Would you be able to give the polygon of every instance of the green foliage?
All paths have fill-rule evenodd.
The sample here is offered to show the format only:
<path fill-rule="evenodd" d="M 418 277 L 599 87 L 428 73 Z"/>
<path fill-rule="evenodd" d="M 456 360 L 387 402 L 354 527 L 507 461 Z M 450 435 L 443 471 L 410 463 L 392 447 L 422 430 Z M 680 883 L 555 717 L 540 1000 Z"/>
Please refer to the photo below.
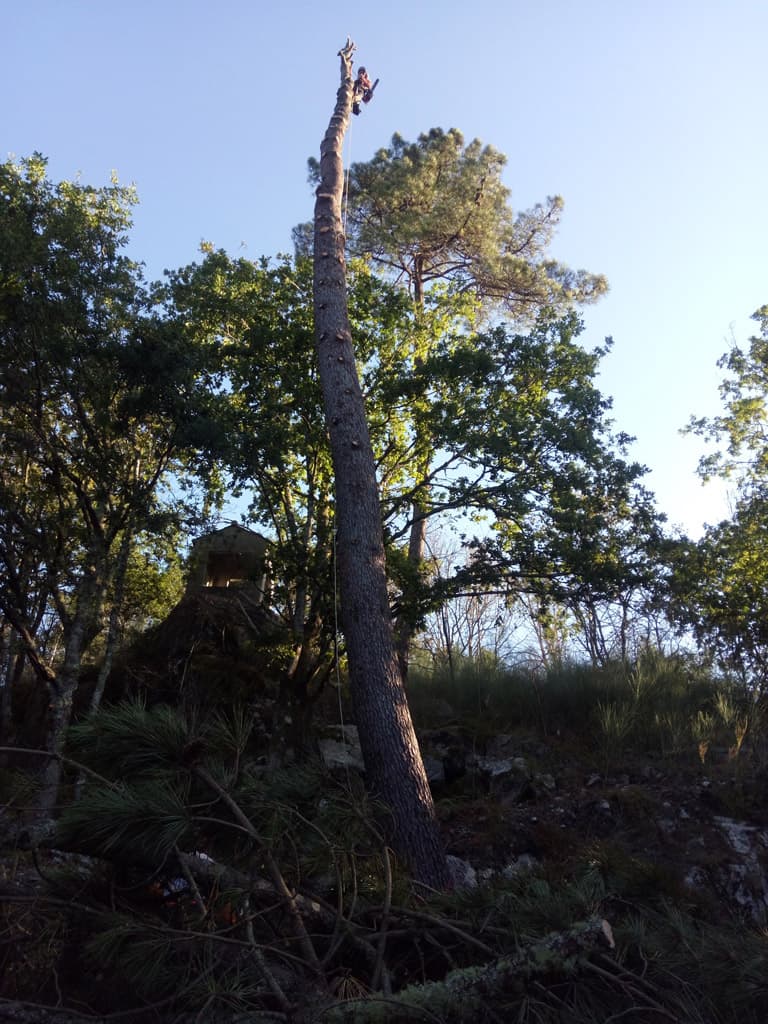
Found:
<path fill-rule="evenodd" d="M 178 318 L 191 326 L 203 345 L 215 346 L 226 387 L 219 397 L 219 417 L 224 429 L 208 446 L 209 457 L 225 467 L 237 494 L 248 490 L 251 516 L 273 541 L 270 553 L 273 585 L 272 599 L 292 636 L 292 648 L 284 670 L 297 699 L 304 701 L 311 686 L 326 677 L 334 657 L 335 617 L 333 576 L 334 538 L 333 478 L 313 341 L 312 300 L 312 267 L 310 262 L 231 260 L 225 253 L 210 251 L 200 263 L 185 267 L 169 277 L 165 298 Z M 349 301 L 360 358 L 377 364 L 392 358 L 394 325 L 403 322 L 403 300 L 363 272 L 351 276 Z M 392 444 L 404 445 L 397 415 L 385 415 L 381 405 L 373 406 L 372 430 L 377 454 Z"/>
<path fill-rule="evenodd" d="M 561 197 L 550 197 L 530 210 L 514 214 L 509 204 L 510 193 L 500 178 L 507 158 L 476 140 L 466 144 L 460 131 L 433 129 L 410 144 L 398 135 L 369 162 L 350 167 L 347 230 L 353 252 L 370 258 L 392 278 L 405 278 L 417 303 L 422 303 L 425 290 L 434 281 L 448 280 L 456 291 L 471 291 L 481 299 L 502 304 L 520 318 L 530 317 L 547 305 L 561 309 L 574 302 L 593 301 L 607 290 L 604 277 L 568 269 L 547 256 L 547 249 L 557 227 L 563 205 Z M 317 174 L 317 166 L 310 161 L 311 174 Z"/>
<path fill-rule="evenodd" d="M 317 762 L 274 772 L 252 761 L 251 720 L 245 710 L 193 721 L 168 708 L 129 704 L 103 710 L 73 732 L 76 755 L 104 779 L 88 776 L 80 799 L 63 816 L 57 842 L 106 859 L 119 882 L 84 883 L 81 870 L 58 894 L 75 913 L 87 904 L 87 956 L 97 956 L 102 970 L 148 1001 L 166 998 L 178 1013 L 190 1006 L 214 1014 L 270 1012 L 282 1006 L 267 976 L 292 992 L 307 992 L 318 1019 L 405 1019 L 431 1013 L 460 1024 L 475 1019 L 489 1000 L 502 1018 L 538 1022 L 605 1020 L 632 1007 L 640 1014 L 660 1008 L 680 1019 L 718 1024 L 757 1023 L 766 1001 L 764 937 L 726 919 L 711 920 L 707 902 L 685 887 L 675 869 L 627 849 L 617 838 L 574 845 L 573 838 L 540 869 L 494 880 L 474 890 L 415 895 L 386 848 L 387 821 L 355 776 L 334 779 Z M 476 665 L 466 703 L 474 710 L 479 690 L 497 733 L 503 721 L 527 730 L 546 717 L 568 743 L 601 719 L 616 758 L 622 749 L 640 754 L 654 739 L 653 715 L 688 715 L 687 752 L 691 765 L 697 758 L 692 718 L 709 714 L 717 742 L 738 727 L 743 711 L 736 692 L 697 673 L 696 665 L 650 651 L 634 666 L 597 672 L 577 667 L 535 681 L 524 673 L 486 674 Z M 309 966 L 269 873 L 275 866 L 302 908 L 323 963 L 325 982 Z M 643 786 L 619 786 L 605 795 L 634 828 L 654 813 L 655 799 Z M 603 917 L 611 924 L 616 950 L 580 940 Z M 632 730 L 612 729 L 612 715 L 632 710 Z M 379 948 L 388 980 L 384 996 L 376 966 Z M 600 756 L 603 738 L 594 735 L 594 755 Z M 461 728 L 473 728 L 462 714 Z M 196 881 L 192 892 L 184 872 Z"/>
<path fill-rule="evenodd" d="M 170 322 L 159 310 L 137 264 L 124 255 L 135 192 L 115 182 L 99 189 L 76 182 L 49 182 L 44 158 L 37 156 L 0 165 L 0 448 L 0 503 L 4 511 L 0 527 L 0 610 L 13 628 L 40 680 L 55 683 L 57 695 L 73 693 L 83 658 L 95 640 L 124 600 L 139 598 L 132 571 L 139 534 L 144 552 L 173 532 L 182 510 L 168 487 L 172 478 L 179 489 L 192 482 L 192 434 L 207 417 L 208 352 L 191 344 L 179 324 Z M 45 620 L 57 622 L 62 640 L 59 656 L 50 656 L 41 627 Z M 52 720 L 52 744 L 60 743 L 68 703 L 63 697 Z"/>
<path fill-rule="evenodd" d="M 458 921 L 472 935 L 493 936 L 496 956 L 487 960 L 477 957 L 473 966 L 457 967 L 443 978 L 404 988 L 386 1001 L 374 997 L 334 1005 L 321 1018 L 335 1021 L 440 1020 L 463 1024 L 488 1017 L 537 1024 L 559 1024 L 564 1020 L 581 1024 L 630 1016 L 644 1021 L 675 1020 L 705 1024 L 758 1024 L 768 1004 L 768 987 L 765 982 L 766 949 L 764 935 L 725 921 L 710 923 L 691 910 L 676 909 L 658 890 L 659 873 L 654 865 L 621 859 L 606 849 L 596 849 L 591 864 L 577 867 L 570 879 L 523 875 L 512 881 L 441 900 L 441 913 Z M 585 941 L 591 927 L 599 934 L 601 917 L 609 922 L 616 945 L 615 951 Z"/>
<path fill-rule="evenodd" d="M 39 782 L 31 773 L 11 768 L 2 768 L 0 772 L 0 800 L 7 813 L 22 815 L 25 808 L 33 804 L 35 795 L 39 786 Z"/>
<path fill-rule="evenodd" d="M 701 464 L 702 475 L 729 475 L 740 487 L 733 520 L 709 529 L 700 543 L 666 540 L 640 467 L 627 460 L 629 437 L 613 433 L 609 403 L 594 384 L 607 346 L 586 351 L 572 306 L 603 294 L 605 279 L 559 265 L 546 254 L 563 205 L 557 196 L 523 214 L 511 211 L 500 153 L 436 129 L 410 144 L 398 136 L 369 163 L 353 165 L 349 181 L 350 313 L 380 481 L 393 597 L 401 622 L 413 626 L 458 594 L 471 597 L 488 588 L 528 600 L 546 642 L 577 623 L 596 670 L 555 657 L 545 673 L 509 667 L 482 651 L 428 677 L 414 672 L 409 695 L 426 725 L 436 698 L 447 699 L 478 747 L 501 729 L 540 732 L 613 772 L 643 753 L 710 765 L 717 756 L 765 769 L 765 719 L 754 693 L 766 680 L 766 538 L 768 307 L 757 313 L 762 335 L 723 357 L 725 415 L 690 427 L 726 446 Z M 69 731 L 70 752 L 86 766 L 79 798 L 61 814 L 56 840 L 102 861 L 87 881 L 80 866 L 49 916 L 36 905 L 38 941 L 28 962 L 54 975 L 70 914 L 89 935 L 86 952 L 146 1001 L 167 1000 L 174 1012 L 300 1015 L 298 1000 L 307 992 L 314 1019 L 479 1019 L 591 1022 L 629 1016 L 732 1024 L 763 1020 L 768 1009 L 765 937 L 722 920 L 713 924 L 673 872 L 606 841 L 566 854 L 562 864 L 467 892 L 415 895 L 388 847 L 389 818 L 354 775 L 334 778 L 316 760 L 277 771 L 256 760 L 255 716 L 243 706 L 197 715 L 137 702 L 107 708 Z M 179 492 L 211 508 L 225 483 L 250 495 L 252 517 L 273 536 L 274 596 L 292 636 L 274 655 L 299 698 L 319 694 L 336 658 L 333 477 L 314 357 L 310 263 L 234 260 L 206 244 L 202 259 L 150 288 L 124 250 L 135 194 L 114 181 L 103 189 L 48 180 L 42 157 L 0 164 L 0 608 L 42 679 L 73 679 L 115 610 L 125 631 L 163 617 L 181 593 Z M 743 683 L 711 677 L 696 661 L 637 646 L 630 658 L 625 622 L 652 607 L 665 574 L 672 613 L 713 660 Z M 422 521 L 446 521 L 457 513 L 492 525 L 492 538 L 468 543 L 472 557 L 454 572 L 429 576 L 402 543 Z M 614 923 L 618 952 L 557 951 L 557 936 L 577 938 L 603 913 Z M 635 823 L 653 811 L 643 788 L 617 785 L 610 801 Z M 36 785 L 19 772 L 6 772 L 2 785 L 11 809 L 29 800 Z M 388 995 L 328 1008 L 331 993 L 359 996 L 368 989 Z M 601 627 L 618 608 L 617 644 L 610 646 Z M 229 674 L 229 666 L 207 651 L 212 673 Z M 27 925 L 4 916 L 12 942 Z M 528 333 L 487 319 L 500 312 Z M 45 640 L 63 637 L 62 655 Z"/>
<path fill-rule="evenodd" d="M 294 966 L 296 983 L 305 969 L 313 976 L 317 971 L 297 958 L 295 916 L 288 887 L 330 889 L 340 916 L 327 940 L 331 955 L 349 940 L 342 916 L 380 905 L 383 899 L 409 898 L 402 872 L 392 866 L 382 831 L 387 817 L 370 801 L 361 785 L 340 785 L 317 764 L 267 773 L 250 758 L 251 721 L 245 711 L 223 714 L 194 724 L 173 709 L 128 703 L 100 711 L 72 731 L 73 748 L 90 769 L 78 801 L 66 809 L 58 826 L 58 842 L 110 861 L 121 878 L 138 878 L 134 884 L 121 884 L 119 908 L 88 919 L 92 937 L 88 947 L 101 963 L 148 997 L 175 993 L 179 1005 L 200 1005 L 201 982 L 211 1006 L 270 1006 L 264 983 L 284 956 Z M 303 912 L 328 913 L 301 895 Z M 308 934 L 301 948 L 305 957 L 312 942 Z M 275 914 L 276 899 L 283 916 Z M 78 881 L 80 899 L 85 887 Z"/>
<path fill-rule="evenodd" d="M 84 722 L 70 728 L 69 739 L 74 750 L 96 771 L 113 779 L 138 776 L 147 781 L 155 776 L 170 773 L 174 775 L 184 767 L 186 753 L 195 735 L 181 713 L 165 705 L 148 708 L 138 700 L 102 709 L 94 722 Z M 218 729 L 220 720 L 216 718 L 214 728 Z"/>
<path fill-rule="evenodd" d="M 625 753 L 627 742 L 634 728 L 634 711 L 631 705 L 617 702 L 598 702 L 596 715 L 601 747 L 601 756 L 603 768 L 606 772 L 614 770 L 620 766 L 620 758 Z"/>
<path fill-rule="evenodd" d="M 652 549 L 661 528 L 649 494 L 638 482 L 645 470 L 623 458 L 629 438 L 611 435 L 607 401 L 593 385 L 603 347 L 588 353 L 578 342 L 581 325 L 576 317 L 543 317 L 528 335 L 514 334 L 502 327 L 479 333 L 470 330 L 469 308 L 443 288 L 432 291 L 416 314 L 397 293 L 357 265 L 349 274 L 350 313 L 365 390 L 389 544 L 388 570 L 398 590 L 397 613 L 413 622 L 474 582 L 542 593 L 542 599 L 595 603 L 652 585 Z M 238 486 L 251 488 L 253 517 L 274 537 L 275 601 L 305 649 L 315 644 L 314 663 L 330 650 L 333 519 L 331 473 L 308 311 L 310 279 L 307 263 L 254 264 L 210 252 L 200 265 L 192 265 L 170 278 L 169 295 L 179 316 L 192 323 L 209 344 L 217 344 L 232 391 L 221 399 L 228 448 L 219 451 Z M 420 515 L 435 523 L 459 512 L 495 523 L 497 541 L 480 546 L 477 558 L 452 578 L 431 582 L 398 546 L 413 524 L 415 501 Z"/>
<path fill-rule="evenodd" d="M 358 778 L 352 777 L 342 785 L 330 781 L 327 773 L 317 762 L 304 766 L 294 766 L 266 774 L 258 771 L 244 774 L 238 798 L 254 819 L 259 821 L 264 835 L 281 864 L 288 880 L 295 885 L 309 884 L 321 877 L 333 877 L 338 899 L 350 906 L 357 899 L 374 902 L 383 897 L 383 873 L 382 864 L 388 816 L 385 807 L 370 797 Z M 405 876 L 398 870 L 398 889 L 404 894 Z"/>
<path fill-rule="evenodd" d="M 762 497 L 742 501 L 737 505 L 732 519 L 709 527 L 699 542 L 681 541 L 671 551 L 668 595 L 670 616 L 684 628 L 690 629 L 701 649 L 724 669 L 738 675 L 746 686 L 761 692 L 768 679 L 768 632 L 765 624 L 768 611 L 768 539 Z"/>
<path fill-rule="evenodd" d="M 406 520 L 393 536 L 410 535 L 409 562 L 418 562 L 423 519 L 454 509 L 493 522 L 515 554 L 483 551 L 474 562 L 491 562 L 496 577 L 548 579 L 558 571 L 548 563 L 564 554 L 537 550 L 548 530 L 547 546 L 568 547 L 593 574 L 598 560 L 610 561 L 599 547 L 619 549 L 626 563 L 643 561 L 641 552 L 653 522 L 648 496 L 633 487 L 642 470 L 608 459 L 610 443 L 603 418 L 608 405 L 590 383 L 601 351 L 588 354 L 573 342 L 581 330 L 576 320 L 563 315 L 575 304 L 596 300 L 607 288 L 604 278 L 560 266 L 546 254 L 563 205 L 558 196 L 526 212 L 514 214 L 501 178 L 505 157 L 477 140 L 465 145 L 461 132 L 434 129 L 411 144 L 397 136 L 369 162 L 352 165 L 349 177 L 348 235 L 352 251 L 367 258 L 391 280 L 406 282 L 415 307 L 415 329 L 423 336 L 401 365 L 401 393 L 394 392 L 396 407 L 409 407 L 409 433 L 420 454 L 413 462 L 418 471 L 405 495 L 414 508 L 392 508 Z M 472 299 L 477 310 L 501 306 L 519 324 L 535 325 L 530 336 L 512 335 L 504 329 L 473 334 L 472 306 L 464 308 L 468 326 L 436 324 L 433 311 L 457 295 Z M 418 627 L 430 603 L 425 578 L 411 567 L 402 566 L 400 620 Z M 527 541 L 535 552 L 519 550 Z"/>
<path fill-rule="evenodd" d="M 125 626 L 136 632 L 140 632 L 148 626 L 162 621 L 183 595 L 185 580 L 179 552 L 179 533 L 175 530 L 169 535 L 139 536 L 136 546 L 131 549 L 128 560 L 122 606 L 122 616 Z"/>
<path fill-rule="evenodd" d="M 74 751 L 103 781 L 91 778 L 80 799 L 66 808 L 58 827 L 64 840 L 92 852 L 107 856 L 136 857 L 143 863 L 163 864 L 177 844 L 191 838 L 191 820 L 188 805 L 190 786 L 188 760 L 198 752 L 192 744 L 193 734 L 179 713 L 165 706 L 148 709 L 141 703 L 127 703 L 102 710 L 96 717 L 71 728 L 69 738 Z"/>
<path fill-rule="evenodd" d="M 188 721 L 181 712 L 161 704 L 150 709 L 138 702 L 127 702 L 108 708 L 69 730 L 73 752 L 98 776 L 88 776 L 80 799 L 66 809 L 58 826 L 61 837 L 81 849 L 123 860 L 135 856 L 160 868 L 177 845 L 207 847 L 226 859 L 248 856 L 249 844 L 244 845 L 242 823 L 212 810 L 212 794 L 195 769 L 202 764 L 257 825 L 263 846 L 280 858 L 288 875 L 296 882 L 338 863 L 341 878 L 347 879 L 350 871 L 358 874 L 357 888 L 365 877 L 377 876 L 385 839 L 379 823 L 387 821 L 383 808 L 370 800 L 360 783 L 342 786 L 332 780 L 318 762 L 267 772 L 250 759 L 249 744 L 253 722 L 242 708 L 212 715 L 203 722 Z M 368 858 L 372 859 L 364 872 L 359 866 Z"/>
<path fill-rule="evenodd" d="M 610 434 L 609 403 L 593 385 L 598 363 L 606 349 L 587 352 L 577 343 L 582 326 L 574 315 L 556 322 L 544 317 L 528 336 L 509 336 L 503 332 L 473 342 L 487 361 L 476 378 L 466 372 L 462 390 L 463 403 L 455 431 L 442 444 L 457 445 L 469 435 L 475 471 L 483 470 L 483 487 L 471 476 L 460 475 L 448 492 L 456 504 L 492 518 L 493 538 L 473 543 L 473 563 L 457 575 L 457 583 L 484 579 L 492 587 L 506 586 L 511 593 L 527 593 L 538 602 L 544 615 L 552 606 L 563 606 L 587 625 L 597 628 L 603 609 L 614 601 L 625 607 L 641 593 L 654 593 L 657 575 L 656 552 L 660 540 L 662 519 L 654 508 L 653 497 L 640 482 L 645 468 L 625 460 L 629 437 Z M 589 648 L 595 664 L 606 659 L 595 638 Z"/>
<path fill-rule="evenodd" d="M 752 759 L 761 757 L 764 727 L 760 708 L 736 687 L 702 669 L 692 657 L 668 656 L 649 648 L 633 663 L 611 663 L 598 669 L 582 664 L 567 664 L 545 671 L 458 658 L 453 673 L 446 668 L 427 671 L 414 665 L 408 693 L 416 722 L 427 728 L 437 699 L 448 702 L 458 720 L 480 741 L 501 731 L 537 731 L 543 738 L 558 736 L 592 751 L 602 771 L 619 772 L 628 754 L 682 758 L 691 762 L 702 757 L 702 743 L 728 751 L 731 760 L 738 758 L 744 744 L 750 745 Z"/>
<path fill-rule="evenodd" d="M 753 930 L 726 922 L 706 923 L 667 902 L 656 910 L 643 905 L 641 912 L 626 919 L 615 931 L 622 948 L 622 962 L 630 966 L 648 963 L 648 951 L 655 951 L 653 976 L 660 980 L 664 972 L 690 1002 L 694 1020 L 758 1023 L 768 1009 L 768 987 L 765 980 L 765 936 Z"/>
<path fill-rule="evenodd" d="M 177 947 L 170 928 L 163 929 L 156 920 L 149 918 L 142 919 L 132 914 L 102 914 L 99 931 L 88 942 L 88 952 L 97 963 L 108 964 L 111 968 L 134 984 L 144 998 L 161 998 L 179 986 L 179 980 L 175 952 Z M 183 946 L 190 947 L 188 940 Z"/>
<path fill-rule="evenodd" d="M 710 418 L 691 419 L 687 430 L 718 444 L 724 443 L 725 447 L 700 459 L 699 471 L 704 480 L 716 475 L 734 479 L 747 498 L 762 491 L 768 480 L 768 434 L 765 429 L 768 415 L 768 305 L 755 312 L 752 317 L 760 326 L 760 334 L 751 337 L 747 352 L 735 344 L 717 363 L 728 374 L 720 386 L 720 395 L 726 410 L 722 415 Z"/>
<path fill-rule="evenodd" d="M 589 354 L 574 343 L 581 327 L 567 312 L 576 304 L 596 300 L 607 288 L 604 278 L 558 265 L 546 253 L 563 206 L 558 196 L 528 211 L 514 215 L 501 176 L 505 157 L 476 140 L 466 145 L 460 132 L 434 129 L 411 144 L 397 136 L 369 162 L 352 165 L 349 176 L 347 235 L 352 252 L 369 260 L 388 280 L 406 284 L 414 305 L 411 351 L 404 347 L 400 362 L 381 364 L 389 377 L 383 408 L 402 410 L 410 443 L 408 473 L 401 495 L 384 493 L 384 508 L 392 517 L 391 539 L 409 536 L 407 556 L 392 555 L 389 571 L 401 592 L 397 607 L 399 637 L 407 639 L 453 591 L 467 591 L 484 561 L 497 586 L 534 592 L 545 604 L 568 598 L 594 632 L 605 603 L 650 588 L 650 551 L 660 531 L 650 495 L 636 483 L 644 471 L 610 454 L 614 443 L 623 456 L 628 438 L 610 438 L 605 414 L 608 407 L 591 382 L 601 350 Z M 455 509 L 498 528 L 499 545 L 483 545 L 460 579 L 431 588 L 423 564 L 425 522 Z M 529 336 L 513 335 L 504 328 L 477 333 L 478 318 L 500 309 L 518 325 L 534 326 Z M 452 323 L 434 315 L 461 297 L 465 304 Z M 594 660 L 608 656 L 593 643 Z M 310 161 L 311 175 L 317 176 L 318 166 Z"/>
<path fill-rule="evenodd" d="M 67 807 L 59 826 L 62 841 L 85 848 L 90 853 L 108 857 L 118 854 L 123 861 L 134 858 L 140 863 L 160 865 L 171 855 L 177 844 L 191 841 L 193 837 L 185 793 L 155 780 L 140 781 L 128 786 L 98 788 L 91 786 L 86 797 Z"/>
<path fill-rule="evenodd" d="M 704 480 L 716 475 L 732 481 L 736 487 L 732 519 L 708 527 L 699 543 L 684 541 L 671 548 L 669 594 L 671 614 L 683 629 L 690 629 L 701 647 L 726 670 L 737 673 L 747 686 L 761 692 L 768 678 L 768 637 L 764 625 L 768 608 L 768 537 L 764 513 L 768 482 L 768 375 L 768 307 L 762 307 L 752 316 L 760 325 L 760 334 L 752 337 L 747 351 L 735 345 L 717 364 L 727 373 L 719 389 L 726 411 L 714 418 L 692 419 L 687 430 L 721 446 L 700 460 L 699 471 Z"/>

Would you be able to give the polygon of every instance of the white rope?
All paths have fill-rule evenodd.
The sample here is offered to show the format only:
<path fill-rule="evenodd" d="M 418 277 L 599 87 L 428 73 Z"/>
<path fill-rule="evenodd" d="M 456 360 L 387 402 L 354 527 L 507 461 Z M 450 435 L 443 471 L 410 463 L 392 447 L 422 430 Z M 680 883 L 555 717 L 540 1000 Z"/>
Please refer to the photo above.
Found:
<path fill-rule="evenodd" d="M 334 525 L 333 534 L 333 580 L 334 602 L 334 652 L 336 675 L 337 689 L 340 695 L 341 690 L 341 686 L 338 651 L 338 638 L 339 634 L 338 617 L 338 593 L 337 570 L 337 530 Z M 341 702 L 339 697 L 339 708 L 341 716 Z"/>
<path fill-rule="evenodd" d="M 334 525 L 333 536 L 333 579 L 334 601 L 334 649 L 336 684 L 341 739 L 341 743 L 346 743 L 346 736 L 342 697 L 342 688 L 340 670 L 339 647 L 338 600 L 337 559 L 337 530 Z M 349 764 L 347 761 L 345 768 L 348 787 L 351 787 Z"/>

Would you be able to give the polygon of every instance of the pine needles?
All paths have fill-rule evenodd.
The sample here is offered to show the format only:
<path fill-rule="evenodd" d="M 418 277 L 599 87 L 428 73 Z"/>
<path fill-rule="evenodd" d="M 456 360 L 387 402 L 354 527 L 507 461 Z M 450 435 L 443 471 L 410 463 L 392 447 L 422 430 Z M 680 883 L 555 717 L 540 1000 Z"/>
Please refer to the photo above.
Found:
<path fill-rule="evenodd" d="M 365 1021 L 516 1021 L 522 1024 L 580 1024 L 628 1019 L 684 1024 L 757 1024 L 768 1017 L 768 945 L 765 937 L 735 921 L 709 921 L 694 899 L 673 907 L 653 865 L 628 860 L 609 842 L 597 842 L 560 866 L 495 880 L 476 889 L 437 894 L 415 892 L 386 844 L 387 819 L 355 776 L 334 778 L 318 761 L 271 772 L 252 758 L 248 713 L 240 710 L 199 722 L 169 708 L 127 704 L 104 711 L 78 728 L 72 738 L 79 758 L 103 777 L 87 776 L 78 802 L 68 808 L 60 824 L 58 843 L 96 857 L 87 880 L 84 865 L 69 877 L 50 880 L 51 920 L 61 935 L 63 913 L 85 937 L 82 958 L 112 980 L 125 1006 L 126 992 L 175 1014 L 193 1012 L 212 1022 L 266 1015 L 300 1022 Z M 115 1008 L 106 989 L 94 1001 L 106 1011 Z M 610 949 L 602 921 L 610 922 L 617 947 Z"/>

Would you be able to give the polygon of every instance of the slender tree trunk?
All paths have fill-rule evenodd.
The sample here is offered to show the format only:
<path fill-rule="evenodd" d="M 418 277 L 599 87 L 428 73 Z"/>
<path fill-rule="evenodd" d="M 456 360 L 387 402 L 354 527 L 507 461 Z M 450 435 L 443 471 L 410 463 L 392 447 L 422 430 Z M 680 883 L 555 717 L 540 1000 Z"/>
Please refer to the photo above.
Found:
<path fill-rule="evenodd" d="M 75 694 L 78 684 L 82 660 L 91 638 L 93 624 L 98 616 L 104 593 L 103 566 L 101 572 L 93 572 L 83 584 L 77 596 L 75 614 L 67 631 L 63 661 L 52 684 L 45 749 L 52 754 L 59 755 L 63 753 L 67 730 L 71 721 Z M 49 758 L 44 770 L 36 804 L 37 813 L 42 818 L 51 818 L 56 807 L 61 779 L 62 762 L 60 756 Z"/>
<path fill-rule="evenodd" d="M 412 505 L 413 520 L 409 535 L 408 562 L 417 574 L 424 560 L 426 551 L 427 525 L 427 518 L 422 504 L 415 500 Z M 399 617 L 396 627 L 396 646 L 399 666 L 403 680 L 407 681 L 409 666 L 410 649 L 415 630 L 413 623 L 408 617 Z"/>
<path fill-rule="evenodd" d="M 430 485 L 425 485 L 420 496 L 413 501 L 411 510 L 412 520 L 409 537 L 408 562 L 416 576 L 420 574 L 426 551 L 428 513 L 425 499 Z M 399 664 L 403 680 L 407 683 L 410 655 L 410 650 L 415 631 L 414 622 L 406 616 L 400 618 L 396 624 L 396 644 Z M 424 270 L 423 259 L 417 256 L 414 261 L 412 272 L 413 294 L 417 323 L 423 319 L 425 298 L 423 275 Z M 431 459 L 427 456 L 417 469 L 424 481 L 428 479 Z"/>
<path fill-rule="evenodd" d="M 94 714 L 99 709 L 110 674 L 120 633 L 120 621 L 123 610 L 130 553 L 134 537 L 132 519 L 126 525 L 120 545 L 115 572 L 114 595 L 109 617 L 109 622 L 104 655 L 90 703 L 90 713 Z"/>
<path fill-rule="evenodd" d="M 353 97 L 352 55 L 355 46 L 349 41 L 341 51 L 341 81 L 334 112 L 321 146 L 320 180 L 315 208 L 314 251 L 314 304 L 316 345 L 335 475 L 338 540 L 337 544 L 342 620 L 347 645 L 353 704 L 369 786 L 390 808 L 393 818 L 393 843 L 417 880 L 436 888 L 445 888 L 451 882 L 436 822 L 433 803 L 411 719 L 397 659 L 389 607 L 382 527 L 375 467 L 355 361 L 347 309 L 344 239 L 341 215 L 343 184 L 342 149 Z"/>

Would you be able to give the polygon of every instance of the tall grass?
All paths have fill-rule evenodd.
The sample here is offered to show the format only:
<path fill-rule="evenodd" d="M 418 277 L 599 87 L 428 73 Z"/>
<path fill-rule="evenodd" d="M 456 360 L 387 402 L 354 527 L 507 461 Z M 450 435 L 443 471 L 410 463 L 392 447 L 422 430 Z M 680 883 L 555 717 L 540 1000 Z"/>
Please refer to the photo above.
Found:
<path fill-rule="evenodd" d="M 433 724 L 435 701 L 445 702 L 454 710 L 456 720 L 479 737 L 520 730 L 537 733 L 544 740 L 554 737 L 572 739 L 595 750 L 607 771 L 628 751 L 667 758 L 682 758 L 703 764 L 715 758 L 739 760 L 746 745 L 753 753 L 768 746 L 761 707 L 739 686 L 713 674 L 690 657 L 664 654 L 650 648 L 632 664 L 618 663 L 599 668 L 581 664 L 565 664 L 554 671 L 533 671 L 523 666 L 503 666 L 490 659 L 465 659 L 449 671 L 414 668 L 409 683 L 409 698 L 417 726 L 424 728 Z"/>

